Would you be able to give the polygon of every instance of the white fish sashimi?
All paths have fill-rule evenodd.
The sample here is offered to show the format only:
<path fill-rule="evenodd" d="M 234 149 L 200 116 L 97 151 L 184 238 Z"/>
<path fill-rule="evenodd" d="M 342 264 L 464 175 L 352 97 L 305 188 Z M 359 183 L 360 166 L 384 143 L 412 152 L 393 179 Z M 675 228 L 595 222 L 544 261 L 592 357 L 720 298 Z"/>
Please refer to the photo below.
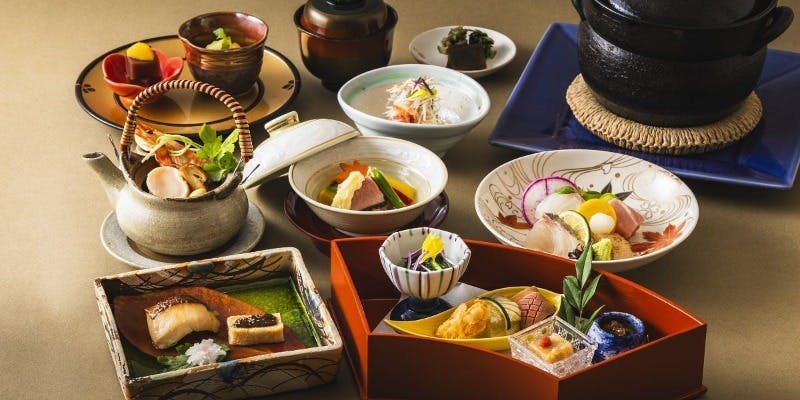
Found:
<path fill-rule="evenodd" d="M 562 224 L 546 215 L 545 215 L 537 221 L 528 234 L 525 239 L 523 245 L 527 248 L 541 251 L 562 257 L 569 258 L 569 254 L 579 247 L 580 241 L 566 228 Z"/>
<path fill-rule="evenodd" d="M 564 211 L 570 210 L 574 210 L 584 202 L 584 199 L 577 193 L 561 194 L 557 193 L 553 193 L 546 196 L 537 206 L 534 215 L 537 221 L 547 214 L 553 214 L 557 215 Z"/>

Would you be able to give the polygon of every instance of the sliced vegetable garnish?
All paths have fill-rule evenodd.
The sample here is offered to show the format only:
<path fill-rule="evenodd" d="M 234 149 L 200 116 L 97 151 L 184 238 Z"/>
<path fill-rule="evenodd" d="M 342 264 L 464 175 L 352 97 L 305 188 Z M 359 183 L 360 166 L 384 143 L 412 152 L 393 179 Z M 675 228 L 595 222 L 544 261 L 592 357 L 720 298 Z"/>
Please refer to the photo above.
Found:
<path fill-rule="evenodd" d="M 332 182 L 332 183 L 322 189 L 319 194 L 317 200 L 321 203 L 328 205 L 331 205 L 332 201 L 336 194 L 338 189 L 338 185 L 336 182 Z"/>
<path fill-rule="evenodd" d="M 416 198 L 417 194 L 416 189 L 410 185 L 404 182 L 389 176 L 384 175 L 386 179 L 392 188 L 399 194 L 401 194 L 411 201 L 405 204 L 410 204 L 414 202 Z"/>
<path fill-rule="evenodd" d="M 531 184 L 528 185 L 523 194 L 521 204 L 523 218 L 532 226 L 535 221 L 535 212 L 539 203 L 547 196 L 566 186 L 573 188 L 575 191 L 579 188 L 571 181 L 565 178 L 554 176 L 549 176 L 534 180 Z"/>
<path fill-rule="evenodd" d="M 480 299 L 487 301 L 488 301 L 500 309 L 505 319 L 506 323 L 506 330 L 511 329 L 511 320 L 509 315 L 505 308 L 496 300 L 490 297 L 483 297 Z"/>
<path fill-rule="evenodd" d="M 409 205 L 413 204 L 413 200 L 407 197 L 401 192 L 396 189 L 394 189 L 395 192 L 401 200 L 405 205 Z"/>
<path fill-rule="evenodd" d="M 591 232 L 589 224 L 586 218 L 581 214 L 572 210 L 561 212 L 558 216 L 570 229 L 570 230 L 575 236 L 584 245 L 584 249 L 588 246 L 591 239 Z"/>
<path fill-rule="evenodd" d="M 349 176 L 350 172 L 357 171 L 366 176 L 367 174 L 368 165 L 359 163 L 356 159 L 353 164 L 341 163 L 339 165 L 341 172 L 336 175 L 334 179 L 337 183 L 341 183 Z"/>
<path fill-rule="evenodd" d="M 367 171 L 369 177 L 376 183 L 378 187 L 384 195 L 389 204 L 394 208 L 401 208 L 406 205 L 402 202 L 384 176 L 378 169 L 373 167 L 369 167 Z"/>
<path fill-rule="evenodd" d="M 424 271 L 436 271 L 454 267 L 452 263 L 447 260 L 442 253 L 444 249 L 444 244 L 440 237 L 434 234 L 428 234 L 420 249 L 409 253 L 407 257 L 402 260 L 405 267 L 411 270 Z"/>

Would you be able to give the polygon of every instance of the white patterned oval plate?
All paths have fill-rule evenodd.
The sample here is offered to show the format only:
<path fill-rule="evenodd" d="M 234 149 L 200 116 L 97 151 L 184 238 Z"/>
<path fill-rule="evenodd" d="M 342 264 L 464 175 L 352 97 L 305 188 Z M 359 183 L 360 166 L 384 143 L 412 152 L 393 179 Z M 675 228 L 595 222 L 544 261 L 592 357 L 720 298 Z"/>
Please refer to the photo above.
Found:
<path fill-rule="evenodd" d="M 695 196 L 686 184 L 670 172 L 652 163 L 627 155 L 603 151 L 575 149 L 550 151 L 532 154 L 507 162 L 489 173 L 478 186 L 475 196 L 475 208 L 479 218 L 486 228 L 502 243 L 513 246 L 521 247 L 529 229 L 514 228 L 501 221 L 501 217 L 515 216 L 522 222 L 521 198 L 526 187 L 535 179 L 547 176 L 559 176 L 569 179 L 582 189 L 599 191 L 610 183 L 613 193 L 632 192 L 624 201 L 640 213 L 645 219 L 641 226 L 630 239 L 636 255 L 630 258 L 607 261 L 593 261 L 593 267 L 613 272 L 619 272 L 641 267 L 668 253 L 686 239 L 695 228 L 699 215 L 699 208 Z"/>

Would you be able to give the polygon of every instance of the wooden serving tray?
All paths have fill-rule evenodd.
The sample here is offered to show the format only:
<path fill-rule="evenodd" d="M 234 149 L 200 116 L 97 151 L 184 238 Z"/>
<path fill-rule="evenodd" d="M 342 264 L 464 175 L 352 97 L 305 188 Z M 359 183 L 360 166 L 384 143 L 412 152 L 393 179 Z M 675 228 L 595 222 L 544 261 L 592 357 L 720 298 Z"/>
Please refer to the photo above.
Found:
<path fill-rule="evenodd" d="M 706 329 L 706 323 L 674 303 L 643 287 L 611 273 L 599 271 L 603 276 L 589 309 L 605 303 L 607 311 L 626 311 L 644 320 L 650 340 L 647 344 L 606 360 L 574 374 L 560 378 L 501 353 L 435 339 L 430 339 L 391 333 L 377 333 L 373 331 L 401 297 L 384 273 L 378 257 L 378 249 L 385 238 L 379 236 L 333 240 L 331 248 L 332 304 L 362 399 L 403 398 L 531 398 L 551 400 L 584 400 L 588 398 L 639 399 L 692 399 L 707 391 L 702 382 Z M 551 255 L 497 244 L 467 240 L 472 252 L 472 260 L 461 282 L 489 290 L 509 286 L 535 285 L 560 293 L 564 276 L 574 273 L 574 263 Z"/>

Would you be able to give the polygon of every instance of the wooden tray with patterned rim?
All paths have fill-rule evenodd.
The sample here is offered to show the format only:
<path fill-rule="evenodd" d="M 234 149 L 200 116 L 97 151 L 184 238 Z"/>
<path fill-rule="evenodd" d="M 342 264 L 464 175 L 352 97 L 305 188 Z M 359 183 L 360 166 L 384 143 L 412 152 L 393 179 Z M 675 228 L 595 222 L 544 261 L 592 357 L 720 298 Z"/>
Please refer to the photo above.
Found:
<path fill-rule="evenodd" d="M 139 113 L 140 120 L 163 132 L 182 134 L 196 134 L 204 122 L 218 131 L 233 129 L 234 125 L 230 112 L 224 105 L 204 94 L 188 91 L 172 91 L 142 108 Z M 286 111 L 300 91 L 300 76 L 297 69 L 284 55 L 273 49 L 265 46 L 262 68 L 259 78 L 250 91 L 236 97 L 246 113 L 250 122 L 255 125 Z M 103 80 L 102 61 L 108 55 L 114 53 L 123 53 L 133 42 L 104 53 L 88 64 L 80 74 L 75 84 L 75 95 L 80 106 L 92 117 L 105 124 L 121 130 L 127 114 L 129 102 L 113 93 Z M 179 38 L 173 35 L 146 39 L 142 41 L 162 51 L 169 57 L 185 57 L 184 49 Z M 183 71 L 177 79 L 193 79 L 188 67 L 184 65 Z"/>
<path fill-rule="evenodd" d="M 405 398 L 476 398 L 509 399 L 534 398 L 546 400 L 582 400 L 594 398 L 672 400 L 696 398 L 707 390 L 702 384 L 706 329 L 706 323 L 674 303 L 643 287 L 609 272 L 597 271 L 603 275 L 589 309 L 605 303 L 607 311 L 626 311 L 644 320 L 650 341 L 646 344 L 593 365 L 572 375 L 560 378 L 502 353 L 436 339 L 391 333 L 376 332 L 376 328 L 401 296 L 380 268 L 378 249 L 385 237 L 362 237 L 334 240 L 331 244 L 331 264 L 332 306 L 362 399 Z M 470 265 L 460 281 L 489 290 L 504 287 L 534 285 L 560 293 L 564 276 L 574 273 L 574 262 L 547 254 L 493 243 L 466 240 L 473 254 Z"/>

